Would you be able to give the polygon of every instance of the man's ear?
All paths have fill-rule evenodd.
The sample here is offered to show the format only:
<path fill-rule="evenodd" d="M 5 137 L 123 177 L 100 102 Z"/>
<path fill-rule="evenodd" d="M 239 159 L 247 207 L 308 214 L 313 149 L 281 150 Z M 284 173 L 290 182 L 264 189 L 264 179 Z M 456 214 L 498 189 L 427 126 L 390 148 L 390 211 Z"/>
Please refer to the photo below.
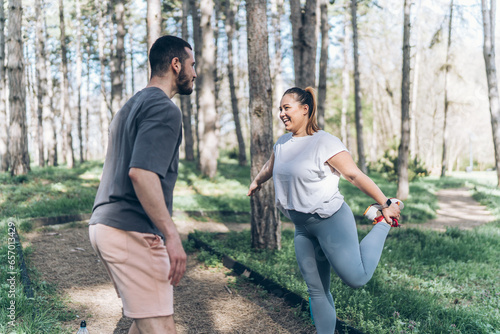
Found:
<path fill-rule="evenodd" d="M 172 71 L 178 75 L 180 72 L 182 68 L 182 65 L 178 57 L 174 57 L 171 62 L 171 67 Z"/>

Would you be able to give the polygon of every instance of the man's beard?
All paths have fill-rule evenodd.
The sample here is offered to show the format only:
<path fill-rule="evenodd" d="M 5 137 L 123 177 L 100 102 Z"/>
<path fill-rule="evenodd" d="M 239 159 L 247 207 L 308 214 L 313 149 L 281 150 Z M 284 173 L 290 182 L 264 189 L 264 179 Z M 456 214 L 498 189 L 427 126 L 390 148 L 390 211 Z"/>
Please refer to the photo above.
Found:
<path fill-rule="evenodd" d="M 193 91 L 192 78 L 189 78 L 186 74 L 184 70 L 184 68 L 182 68 L 176 81 L 178 92 L 181 95 L 190 95 Z"/>

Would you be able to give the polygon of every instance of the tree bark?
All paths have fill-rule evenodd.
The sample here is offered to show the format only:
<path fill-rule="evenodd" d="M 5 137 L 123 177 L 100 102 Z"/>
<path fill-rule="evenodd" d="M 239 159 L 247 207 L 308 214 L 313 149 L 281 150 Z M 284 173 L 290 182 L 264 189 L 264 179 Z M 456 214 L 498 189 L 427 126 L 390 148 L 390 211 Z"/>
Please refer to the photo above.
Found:
<path fill-rule="evenodd" d="M 149 51 L 154 42 L 161 36 L 162 26 L 163 21 L 162 17 L 162 13 L 161 8 L 162 10 L 161 0 L 147 0 L 147 19 L 146 17 L 147 25 L 147 38 L 148 54 L 149 56 Z M 151 71 L 150 66 L 148 61 L 148 77 L 150 77 Z"/>
<path fill-rule="evenodd" d="M 404 0 L 404 20 L 403 43 L 403 55 L 402 78 L 402 91 L 401 106 L 402 110 L 401 115 L 401 140 L 398 155 L 398 186 L 397 197 L 402 200 L 406 200 L 409 195 L 409 184 L 408 175 L 409 153 L 410 129 L 409 109 L 410 107 L 410 16 L 411 0 Z"/>
<path fill-rule="evenodd" d="M 358 44 L 357 21 L 357 0 L 351 0 L 351 14 L 353 34 L 353 48 L 354 70 L 354 85 L 355 107 L 355 112 L 356 134 L 357 142 L 358 164 L 359 168 L 365 173 L 367 173 L 367 169 L 364 146 L 363 125 L 360 82 L 359 75 L 359 61 Z"/>
<path fill-rule="evenodd" d="M 26 124 L 26 89 L 24 67 L 24 61 L 22 37 L 22 0 L 9 0 L 9 15 L 8 20 L 9 24 L 8 29 L 9 33 L 7 41 L 8 54 L 7 67 L 7 72 L 9 83 L 9 109 L 10 113 L 9 136 L 9 169 L 12 176 L 26 174 L 30 171 L 30 160 L 28 152 L 28 142 Z"/>
<path fill-rule="evenodd" d="M 251 178 L 254 179 L 271 155 L 273 143 L 272 118 L 272 92 L 269 65 L 268 40 L 266 1 L 246 1 L 248 48 L 249 94 L 249 109 L 251 117 Z M 263 185 L 261 190 L 251 197 L 251 206 L 252 214 L 251 223 L 252 247 L 259 249 L 281 249 L 281 224 L 275 204 L 273 182 L 268 182 Z"/>
<path fill-rule="evenodd" d="M 130 67 L 131 65 L 130 74 L 131 72 L 130 77 L 131 85 L 130 83 L 131 89 L 131 94 L 129 97 L 134 95 L 135 91 L 135 64 L 134 66 L 135 59 L 134 55 L 135 49 L 135 42 L 133 34 L 129 34 L 130 45 L 130 49 L 129 53 L 130 57 Z"/>
<path fill-rule="evenodd" d="M 54 107 L 54 81 L 52 73 L 51 64 L 49 59 L 47 59 L 46 64 L 47 75 L 48 110 L 49 111 L 47 116 L 48 120 L 48 124 L 50 127 L 50 136 L 47 137 L 47 156 L 48 160 L 47 162 L 49 166 L 58 166 L 58 149 L 57 140 L 58 130 L 56 125 L 56 121 L 57 115 L 60 110 Z M 48 40 L 47 25 L 44 17 L 44 24 L 45 28 L 44 32 L 45 36 L 45 40 Z"/>
<path fill-rule="evenodd" d="M 347 115 L 349 103 L 350 87 L 349 60 L 349 50 L 351 45 L 350 41 L 349 24 L 350 26 L 349 12 L 347 7 L 345 12 L 344 27 L 343 54 L 344 65 L 343 63 L 342 80 L 342 98 L 341 121 L 341 139 L 344 144 L 349 148 L 349 144 L 348 140 L 349 136 L 349 126 L 347 120 Z"/>
<path fill-rule="evenodd" d="M 202 57 L 202 46 L 203 42 L 201 36 L 200 16 L 199 11 L 199 7 L 196 0 L 189 0 L 191 15 L 192 13 L 192 20 L 193 36 L 194 46 L 195 58 L 197 62 L 201 61 Z M 195 86 L 196 95 L 195 98 L 196 103 L 195 118 L 195 131 L 194 131 L 196 138 L 196 148 L 198 160 L 198 164 L 200 163 L 199 160 L 201 155 L 200 150 L 200 128 L 199 124 L 200 104 L 201 87 L 199 84 L 199 70 L 198 75 L 197 82 Z M 199 69 L 199 63 L 197 67 Z"/>
<path fill-rule="evenodd" d="M 45 166 L 44 142 L 43 123 L 43 116 L 48 104 L 47 100 L 48 96 L 47 87 L 47 78 L 45 40 L 44 17 L 43 4 L 43 0 L 35 0 L 36 26 L 36 62 L 35 66 L 36 70 L 37 94 L 37 134 L 36 134 L 38 149 L 38 165 L 41 167 Z"/>
<path fill-rule="evenodd" d="M 97 31 L 98 41 L 100 72 L 100 89 L 101 93 L 100 110 L 100 118 L 101 140 L 103 151 L 102 153 L 105 154 L 107 146 L 110 119 L 108 113 L 110 109 L 107 103 L 106 78 L 105 65 L 106 60 L 104 50 L 106 42 L 104 32 L 105 20 L 105 13 L 102 8 L 107 8 L 107 0 L 95 0 L 95 5 L 97 9 L 97 13 L 98 27 Z"/>
<path fill-rule="evenodd" d="M 8 123 L 6 91 L 7 93 L 6 84 L 6 76 L 5 67 L 6 63 L 5 56 L 5 21 L 4 0 L 0 0 L 0 171 L 7 171 L 9 166 L 8 157 Z"/>
<path fill-rule="evenodd" d="M 113 53 L 111 59 L 111 109 L 113 115 L 120 109 L 123 95 L 124 69 L 125 56 L 124 43 L 126 31 L 125 26 L 125 8 L 123 0 L 113 0 L 113 13 L 112 17 L 114 26 L 116 26 L 116 35 L 114 39 L 115 43 L 113 49 Z"/>
<path fill-rule="evenodd" d="M 90 97 L 90 92 L 91 74 L 89 70 L 88 71 L 86 81 L 86 95 L 85 118 L 85 135 L 84 156 L 84 160 L 89 160 L 89 147 L 90 139 L 89 135 L 90 123 L 89 125 L 91 108 Z M 86 47 L 87 59 L 86 64 L 88 69 L 90 68 L 90 60 L 93 56 L 90 45 L 90 42 L 88 42 Z"/>
<path fill-rule="evenodd" d="M 232 108 L 233 116 L 238 144 L 238 159 L 239 165 L 243 166 L 247 164 L 246 151 L 239 114 L 238 99 L 236 93 L 236 87 L 234 73 L 233 46 L 232 46 L 234 34 L 236 28 L 235 13 L 237 9 L 237 3 L 233 0 L 226 0 L 226 17 L 225 28 L 227 36 L 227 52 L 228 62 L 227 66 Z"/>
<path fill-rule="evenodd" d="M 84 159 L 83 145 L 82 112 L 81 100 L 82 98 L 81 94 L 82 76 L 82 48 L 81 44 L 82 34 L 82 23 L 81 4 L 80 0 L 76 0 L 76 78 L 77 100 L 77 128 L 78 132 L 79 152 L 79 159 L 80 163 L 83 163 Z"/>
<path fill-rule="evenodd" d="M 416 33 L 415 58 L 413 73 L 412 90 L 411 102 L 410 119 L 410 129 L 411 133 L 410 144 L 409 151 L 410 149 L 410 157 L 413 159 L 419 156 L 419 148 L 417 134 L 418 125 L 417 110 L 418 102 L 419 80 L 420 71 L 421 45 L 421 35 L 422 35 L 419 22 L 421 10 L 421 0 L 418 0 L 418 4 L 415 15 L 414 29 L 414 33 Z"/>
<path fill-rule="evenodd" d="M 320 55 L 319 76 L 318 89 L 317 112 L 317 119 L 319 128 L 324 128 L 325 120 L 325 106 L 326 100 L 327 90 L 328 56 L 329 38 L 328 34 L 329 30 L 328 13 L 328 0 L 320 0 L 321 34 L 321 51 Z"/>
<path fill-rule="evenodd" d="M 488 8 L 487 0 L 481 0 L 484 34 L 483 54 L 485 62 L 488 87 L 488 93 L 490 108 L 491 120 L 495 153 L 495 163 L 497 174 L 497 187 L 500 186 L 500 101 L 495 60 L 495 32 L 496 0 L 490 0 L 490 8 Z"/>
<path fill-rule="evenodd" d="M 449 102 L 448 95 L 448 81 L 449 71 L 451 66 L 450 61 L 450 53 L 452 28 L 453 10 L 453 0 L 451 0 L 449 11 L 448 39 L 446 53 L 445 69 L 444 92 L 444 110 L 443 133 L 442 155 L 441 166 L 441 172 L 440 176 L 443 177 L 446 175 L 446 171 L 448 167 L 448 159 L 447 154 L 448 149 L 447 145 L 448 135 L 447 121 L 448 117 Z"/>
<path fill-rule="evenodd" d="M 284 4 L 284 0 L 271 0 L 272 26 L 273 30 L 274 54 L 272 57 L 272 64 L 271 73 L 273 93 L 273 99 L 276 107 L 280 102 L 283 92 L 285 91 L 283 87 L 284 85 L 283 81 L 282 68 L 281 64 L 283 60 L 282 49 L 282 41 L 281 34 L 282 36 L 281 20 L 285 13 Z M 278 117 L 273 117 L 273 124 L 275 131 L 276 129 L 275 135 L 278 137 L 284 133 L 285 129 Z"/>
<path fill-rule="evenodd" d="M 185 159 L 188 161 L 194 161 L 194 140 L 193 135 L 191 117 L 192 119 L 192 111 L 191 96 L 187 95 L 181 95 L 181 105 L 183 116 L 183 123 L 185 150 Z M 182 24 L 181 28 L 182 32 L 182 38 L 187 41 L 189 37 L 188 32 L 188 21 L 189 5 L 188 1 L 183 1 L 182 6 Z"/>
<path fill-rule="evenodd" d="M 70 108 L 69 97 L 68 63 L 67 56 L 67 51 L 65 27 L 64 16 L 64 7 L 63 0 L 59 0 L 60 37 L 61 49 L 61 74 L 62 78 L 61 83 L 61 104 L 62 116 L 63 134 L 64 138 L 63 143 L 63 158 L 69 168 L 73 168 L 75 164 L 75 159 L 73 147 L 72 128 L 72 113 Z"/>
<path fill-rule="evenodd" d="M 200 87 L 199 109 L 200 153 L 200 169 L 202 174 L 211 178 L 215 177 L 217 170 L 217 160 L 219 155 L 218 148 L 218 142 L 217 119 L 215 95 L 215 84 L 214 71 L 215 67 L 214 50 L 214 36 L 212 26 L 212 15 L 214 8 L 214 4 L 213 0 L 205 0 L 200 3 L 201 20 L 200 23 L 202 38 L 202 44 L 201 59 L 197 59 L 199 72 L 198 71 L 197 83 Z"/>
<path fill-rule="evenodd" d="M 295 77 L 295 86 L 305 88 L 309 86 L 316 87 L 316 66 L 317 30 L 317 0 L 307 0 L 303 9 L 300 0 L 290 0 L 291 21 L 292 25 L 293 50 Z"/>

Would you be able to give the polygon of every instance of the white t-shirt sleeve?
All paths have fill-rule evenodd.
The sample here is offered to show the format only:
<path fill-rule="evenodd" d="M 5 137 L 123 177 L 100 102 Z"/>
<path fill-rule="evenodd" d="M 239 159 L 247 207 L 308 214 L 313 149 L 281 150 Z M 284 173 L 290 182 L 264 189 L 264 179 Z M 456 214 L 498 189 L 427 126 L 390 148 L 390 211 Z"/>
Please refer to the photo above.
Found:
<path fill-rule="evenodd" d="M 349 152 L 346 147 L 339 138 L 323 131 L 323 135 L 319 143 L 318 148 L 317 156 L 320 163 L 326 163 L 330 158 L 343 151 Z"/>

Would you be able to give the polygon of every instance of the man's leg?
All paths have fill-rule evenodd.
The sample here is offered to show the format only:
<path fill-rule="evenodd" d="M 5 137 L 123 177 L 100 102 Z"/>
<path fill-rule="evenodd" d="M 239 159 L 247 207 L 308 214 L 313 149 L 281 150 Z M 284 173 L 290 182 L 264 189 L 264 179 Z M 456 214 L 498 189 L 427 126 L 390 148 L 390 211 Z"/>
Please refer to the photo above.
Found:
<path fill-rule="evenodd" d="M 128 334 L 177 334 L 174 321 L 173 316 L 167 316 L 165 317 L 160 317 L 139 319 L 135 319 L 130 328 Z"/>

